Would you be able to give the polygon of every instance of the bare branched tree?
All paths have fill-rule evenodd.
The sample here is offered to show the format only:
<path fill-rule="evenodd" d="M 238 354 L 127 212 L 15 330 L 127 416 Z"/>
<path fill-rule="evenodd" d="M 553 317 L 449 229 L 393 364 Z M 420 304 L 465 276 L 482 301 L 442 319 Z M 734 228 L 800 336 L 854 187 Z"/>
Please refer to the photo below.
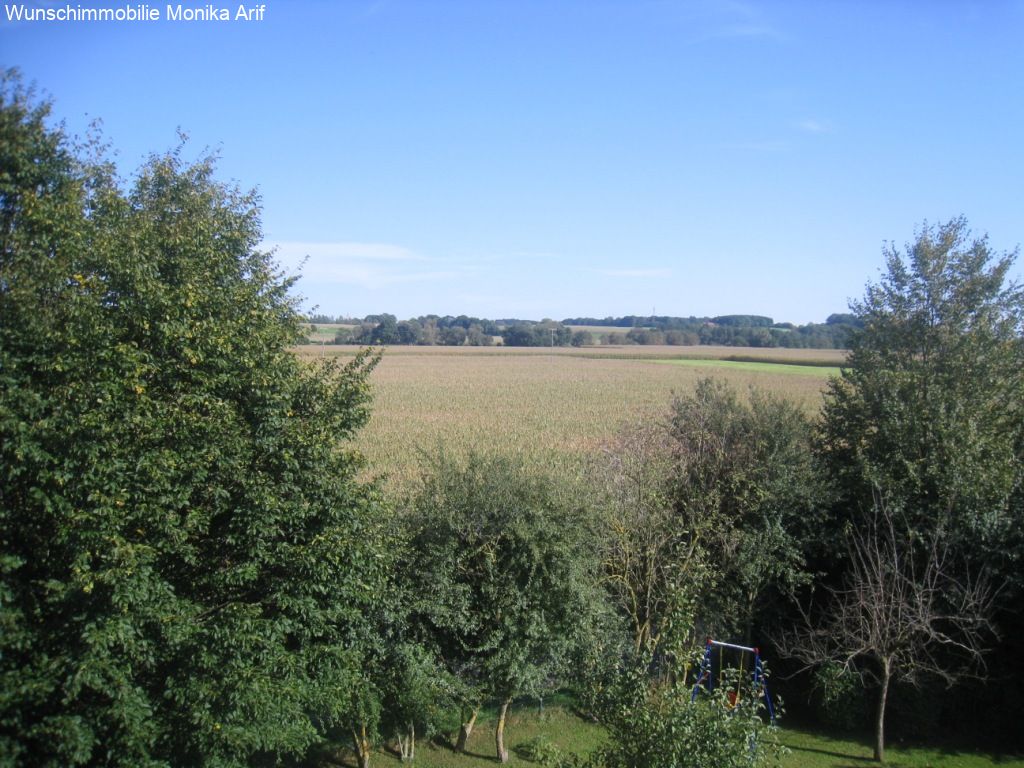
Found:
<path fill-rule="evenodd" d="M 950 684 L 965 676 L 985 673 L 983 654 L 995 635 L 990 618 L 995 595 L 984 574 L 971 574 L 953 559 L 941 529 L 922 542 L 899 530 L 895 516 L 880 498 L 876 498 L 872 515 L 863 527 L 848 531 L 849 568 L 842 587 L 828 590 L 828 601 L 817 622 L 812 621 L 810 609 L 803 611 L 804 626 L 782 637 L 782 652 L 805 663 L 804 669 L 831 661 L 861 676 L 864 683 L 878 686 L 874 758 L 884 762 L 884 720 L 890 685 L 897 680 L 916 684 L 925 675 L 935 676 Z"/>

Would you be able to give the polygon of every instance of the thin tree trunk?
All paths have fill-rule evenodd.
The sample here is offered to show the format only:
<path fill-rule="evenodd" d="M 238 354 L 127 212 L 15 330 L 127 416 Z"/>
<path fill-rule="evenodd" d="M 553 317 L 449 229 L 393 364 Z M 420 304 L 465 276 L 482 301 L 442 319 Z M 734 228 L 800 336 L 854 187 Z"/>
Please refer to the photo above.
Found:
<path fill-rule="evenodd" d="M 359 767 L 360 768 L 369 768 L 370 760 L 370 746 L 365 723 L 362 723 L 358 733 L 353 729 L 352 734 Z"/>
<path fill-rule="evenodd" d="M 464 752 L 466 747 L 467 742 L 472 732 L 478 713 L 478 709 L 473 709 L 470 718 L 461 724 L 458 739 L 455 748 L 456 752 Z"/>
<path fill-rule="evenodd" d="M 891 673 L 890 659 L 883 660 L 882 683 L 878 701 L 876 725 L 876 741 L 874 751 L 874 759 L 880 762 L 884 762 L 885 758 L 884 735 L 884 722 L 888 691 Z"/>
<path fill-rule="evenodd" d="M 400 730 L 396 730 L 396 737 L 401 761 L 405 762 L 411 759 L 410 754 L 410 747 L 411 745 L 409 733 L 404 733 Z"/>
<path fill-rule="evenodd" d="M 415 726 L 413 722 L 409 722 L 409 760 L 412 761 L 415 759 L 415 741 L 416 737 L 415 730 Z"/>
<path fill-rule="evenodd" d="M 504 744 L 504 731 L 506 720 L 507 712 L 512 699 L 506 699 L 502 704 L 500 710 L 495 733 L 497 757 L 502 764 L 507 763 L 509 759 L 509 754 Z"/>

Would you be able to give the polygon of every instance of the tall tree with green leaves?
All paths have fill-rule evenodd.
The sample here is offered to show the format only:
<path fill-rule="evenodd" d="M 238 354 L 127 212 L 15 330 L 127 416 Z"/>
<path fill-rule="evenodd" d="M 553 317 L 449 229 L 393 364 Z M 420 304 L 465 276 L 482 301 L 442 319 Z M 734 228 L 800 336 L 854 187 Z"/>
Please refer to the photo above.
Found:
<path fill-rule="evenodd" d="M 924 225 L 906 248 L 885 248 L 886 271 L 879 282 L 868 285 L 863 299 L 850 306 L 861 326 L 850 331 L 850 356 L 839 379 L 833 379 L 827 391 L 819 452 L 852 506 L 869 513 L 877 490 L 903 511 L 912 527 L 928 531 L 943 527 L 959 549 L 970 553 L 975 564 L 985 562 L 1019 578 L 1024 531 L 1019 518 L 1024 419 L 1024 290 L 1008 278 L 1017 252 L 996 254 L 985 237 L 973 237 L 963 216 L 936 226 Z"/>
<path fill-rule="evenodd" d="M 411 597 L 413 619 L 428 628 L 451 671 L 462 680 L 464 700 L 470 711 L 460 734 L 460 746 L 465 746 L 481 699 L 496 700 L 500 709 L 495 734 L 496 755 L 502 763 L 509 759 L 504 739 L 507 711 L 514 698 L 525 693 L 540 694 L 559 680 L 598 593 L 596 567 L 586 516 L 552 481 L 510 458 L 470 456 L 464 463 L 442 456 L 433 463 L 412 503 L 413 557 L 412 572 L 418 583 L 417 593 Z"/>
<path fill-rule="evenodd" d="M 997 593 L 996 624 L 1012 627 L 1020 624 L 1019 596 L 1024 536 L 1021 458 L 1024 444 L 1024 290 L 1009 278 L 1017 253 L 995 253 L 985 236 L 973 236 L 963 216 L 935 226 L 924 225 L 906 247 L 886 246 L 884 272 L 851 307 L 857 321 L 849 336 L 850 356 L 840 378 L 830 381 L 818 442 L 819 458 L 841 491 L 833 531 L 838 541 L 846 524 L 871 534 L 860 550 L 898 553 L 902 565 L 918 576 L 908 581 L 917 607 L 925 604 L 918 594 L 926 586 L 919 576 L 933 570 L 934 551 L 946 553 L 941 575 L 953 586 L 979 583 L 988 575 L 1006 586 Z M 884 731 L 887 654 L 874 651 L 875 667 L 869 671 L 881 688 L 876 726 L 880 748 Z M 934 591 L 934 608 L 948 625 L 959 612 L 955 588 L 946 586 Z M 840 562 L 846 573 L 835 575 L 833 586 L 866 583 L 855 552 Z M 961 661 L 947 642 L 930 662 L 930 671 L 942 678 Z M 1003 657 L 996 669 L 1020 656 L 1019 633 L 1009 631 L 999 652 Z M 1020 716 L 1009 696 L 983 718 L 1012 722 Z M 872 522 L 881 508 L 891 515 L 895 539 Z M 835 612 L 824 612 L 813 625 L 820 628 L 834 621 Z M 919 638 L 901 628 L 900 641 Z M 913 616 L 895 600 L 899 616 Z M 993 638 L 972 647 L 986 651 Z M 984 701 L 999 701 L 986 691 Z"/>
<path fill-rule="evenodd" d="M 702 620 L 709 631 L 738 634 L 748 641 L 754 620 L 769 618 L 778 607 L 778 600 L 809 579 L 806 556 L 815 548 L 819 522 L 829 492 L 815 468 L 810 420 L 794 403 L 771 393 L 752 389 L 746 402 L 720 380 L 700 380 L 693 395 L 674 399 L 668 426 L 673 455 L 672 496 L 676 518 L 689 528 L 699 525 L 703 531 L 702 545 L 717 577 L 714 589 L 707 592 Z"/>
<path fill-rule="evenodd" d="M 355 478 L 361 462 L 345 442 L 366 419 L 371 356 L 363 353 L 347 364 L 302 365 L 288 349 L 303 333 L 293 297 L 269 254 L 260 251 L 259 198 L 217 182 L 209 157 L 189 164 L 178 151 L 152 158 L 128 186 L 107 165 L 84 161 L 58 128 L 47 127 L 49 108 L 9 72 L 0 95 L 0 761 L 46 765 L 239 766 L 300 755 L 346 713 L 348 694 L 362 685 L 359 646 L 366 614 L 377 599 L 385 568 L 377 546 L 380 502 L 375 491 Z"/>

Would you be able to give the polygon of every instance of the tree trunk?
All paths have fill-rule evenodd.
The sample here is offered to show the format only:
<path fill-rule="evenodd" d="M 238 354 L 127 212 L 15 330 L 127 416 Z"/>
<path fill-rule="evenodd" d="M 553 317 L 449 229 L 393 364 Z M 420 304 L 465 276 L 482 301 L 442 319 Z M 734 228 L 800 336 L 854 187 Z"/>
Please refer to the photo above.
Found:
<path fill-rule="evenodd" d="M 415 759 L 415 740 L 416 736 L 415 731 L 415 726 L 413 722 L 409 722 L 409 760 L 412 761 Z"/>
<path fill-rule="evenodd" d="M 369 768 L 370 760 L 370 743 L 367 734 L 365 722 L 360 727 L 360 731 L 356 732 L 353 728 L 352 735 L 359 768 Z"/>
<path fill-rule="evenodd" d="M 889 659 L 883 660 L 882 681 L 878 702 L 876 725 L 876 741 L 874 751 L 874 759 L 880 762 L 884 762 L 885 757 L 884 736 L 884 722 L 888 690 L 891 674 L 891 665 Z"/>
<path fill-rule="evenodd" d="M 412 759 L 412 735 L 411 730 L 403 734 L 401 730 L 396 730 L 396 738 L 401 761 L 405 762 Z M 410 729 L 413 727 L 409 724 Z"/>
<path fill-rule="evenodd" d="M 478 709 L 473 709 L 468 720 L 461 724 L 458 739 L 455 748 L 457 752 L 464 752 L 466 747 L 467 742 L 472 732 L 478 713 Z"/>
<path fill-rule="evenodd" d="M 495 733 L 496 747 L 497 757 L 502 764 L 507 763 L 509 759 L 509 754 L 504 744 L 504 731 L 508 709 L 511 703 L 511 699 L 506 699 L 502 704 L 500 710 Z"/>

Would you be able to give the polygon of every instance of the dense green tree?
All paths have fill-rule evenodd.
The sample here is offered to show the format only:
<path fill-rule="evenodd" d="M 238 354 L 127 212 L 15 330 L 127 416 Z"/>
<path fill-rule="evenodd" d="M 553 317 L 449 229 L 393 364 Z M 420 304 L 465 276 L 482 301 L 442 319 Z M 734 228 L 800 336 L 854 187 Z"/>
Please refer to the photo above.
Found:
<path fill-rule="evenodd" d="M 514 697 L 526 693 L 540 694 L 558 680 L 597 597 L 596 566 L 584 513 L 549 480 L 509 458 L 472 456 L 463 463 L 444 457 L 437 459 L 425 477 L 410 511 L 413 534 L 412 574 L 419 584 L 413 600 L 413 620 L 428 628 L 452 673 L 462 680 L 464 701 L 471 711 L 464 723 L 459 746 L 463 746 L 475 719 L 474 707 L 484 697 L 497 700 L 499 711 L 496 733 L 496 754 L 503 763 L 509 758 L 503 739 L 508 709 Z"/>
<path fill-rule="evenodd" d="M 384 704 L 382 729 L 385 735 L 393 733 L 402 761 L 414 761 L 417 738 L 429 738 L 436 734 L 450 709 L 457 705 L 458 684 L 433 654 L 429 644 L 407 641 L 394 644 L 387 654 L 383 680 L 383 698 Z"/>
<path fill-rule="evenodd" d="M 491 346 L 494 342 L 493 336 L 487 334 L 479 323 L 472 323 L 467 332 L 467 343 L 472 346 Z"/>
<path fill-rule="evenodd" d="M 533 346 L 535 341 L 534 335 L 530 327 L 525 324 L 519 324 L 504 329 L 502 333 L 503 342 L 505 346 Z"/>
<path fill-rule="evenodd" d="M 850 313 L 833 313 L 826 318 L 826 325 L 846 325 L 858 327 L 862 325 L 861 321 L 856 314 Z"/>
<path fill-rule="evenodd" d="M 822 462 L 843 493 L 832 530 L 836 539 L 846 521 L 864 529 L 880 505 L 894 514 L 903 558 L 921 574 L 929 563 L 931 541 L 948 553 L 947 576 L 956 583 L 968 583 L 984 572 L 1006 585 L 1000 590 L 995 620 L 1006 630 L 989 668 L 1011 670 L 1021 654 L 1019 601 L 1024 535 L 1021 458 L 1024 447 L 1024 291 L 1008 278 L 1018 253 L 995 253 L 985 237 L 974 237 L 963 217 L 935 226 L 924 225 L 906 247 L 886 246 L 882 279 L 867 286 L 863 299 L 850 305 L 855 321 L 847 325 L 851 352 L 841 377 L 830 382 L 818 444 Z M 976 706 L 957 712 L 957 721 L 973 718 L 972 727 L 1019 720 L 1019 705 L 997 685 L 978 690 Z M 960 661 L 947 650 L 938 659 L 937 669 L 952 668 Z M 833 577 L 849 579 L 855 564 L 846 559 L 846 572 Z M 884 714 L 876 724 L 881 733 Z"/>
<path fill-rule="evenodd" d="M 682 521 L 700 521 L 700 529 L 708 531 L 702 541 L 717 577 L 717 586 L 707 597 L 703 620 L 711 630 L 739 633 L 748 641 L 754 619 L 772 617 L 779 599 L 810 578 L 806 566 L 807 554 L 817 546 L 823 505 L 829 494 L 817 471 L 812 450 L 810 421 L 797 405 L 774 394 L 752 389 L 746 403 L 721 381 L 706 379 L 700 381 L 693 395 L 675 399 L 668 424 L 672 442 L 674 514 Z"/>
<path fill-rule="evenodd" d="M 593 335 L 589 332 L 580 330 L 573 332 L 570 343 L 574 347 L 580 347 L 593 344 Z"/>
<path fill-rule="evenodd" d="M 833 379 L 827 392 L 820 450 L 829 469 L 842 486 L 851 508 L 869 510 L 877 488 L 893 501 L 921 532 L 945 527 L 963 551 L 973 553 L 973 563 L 999 567 L 1008 575 L 1019 577 L 1022 529 L 1019 504 L 1013 500 L 1021 485 L 1021 452 L 1024 447 L 1024 346 L 1021 335 L 1024 318 L 1024 291 L 1007 277 L 1017 253 L 994 254 L 985 237 L 973 238 L 963 217 L 938 226 L 924 226 L 902 251 L 892 246 L 885 249 L 886 271 L 879 283 L 868 285 L 865 297 L 850 306 L 860 327 L 850 330 L 850 356 L 840 378 Z"/>
<path fill-rule="evenodd" d="M 46 128 L 48 108 L 9 75 L 0 90 L 0 718 L 0 759 L 44 765 L 245 765 L 301 754 L 319 738 L 318 729 L 343 717 L 346 694 L 360 687 L 359 636 L 383 575 L 375 535 L 379 504 L 374 491 L 355 480 L 360 463 L 344 443 L 365 420 L 370 356 L 306 366 L 287 350 L 304 330 L 292 297 L 269 255 L 261 252 L 258 198 L 215 182 L 211 160 L 186 163 L 178 152 L 150 159 L 126 193 L 107 166 L 80 161 L 59 129 Z"/>
<path fill-rule="evenodd" d="M 418 321 L 413 319 L 399 322 L 397 325 L 398 343 L 403 344 L 420 344 L 422 337 L 422 327 Z"/>
<path fill-rule="evenodd" d="M 462 326 L 456 325 L 452 325 L 442 330 L 440 334 L 440 343 L 447 346 L 460 346 L 466 343 L 467 331 Z"/>
<path fill-rule="evenodd" d="M 400 330 L 394 315 L 386 314 L 381 316 L 380 320 L 373 329 L 368 342 L 374 344 L 393 344 L 400 343 L 401 339 Z"/>
<path fill-rule="evenodd" d="M 538 323 L 521 321 L 516 321 L 510 324 L 502 331 L 503 343 L 507 346 L 568 346 L 572 340 L 572 331 L 568 326 L 549 320 L 545 320 Z"/>
<path fill-rule="evenodd" d="M 775 321 L 771 318 L 766 316 L 750 315 L 728 315 L 715 317 L 711 320 L 717 325 L 748 328 L 766 328 L 772 326 Z"/>
<path fill-rule="evenodd" d="M 439 331 L 436 319 L 433 317 L 421 320 L 422 330 L 421 336 L 418 343 L 422 345 L 437 345 L 439 337 Z"/>

